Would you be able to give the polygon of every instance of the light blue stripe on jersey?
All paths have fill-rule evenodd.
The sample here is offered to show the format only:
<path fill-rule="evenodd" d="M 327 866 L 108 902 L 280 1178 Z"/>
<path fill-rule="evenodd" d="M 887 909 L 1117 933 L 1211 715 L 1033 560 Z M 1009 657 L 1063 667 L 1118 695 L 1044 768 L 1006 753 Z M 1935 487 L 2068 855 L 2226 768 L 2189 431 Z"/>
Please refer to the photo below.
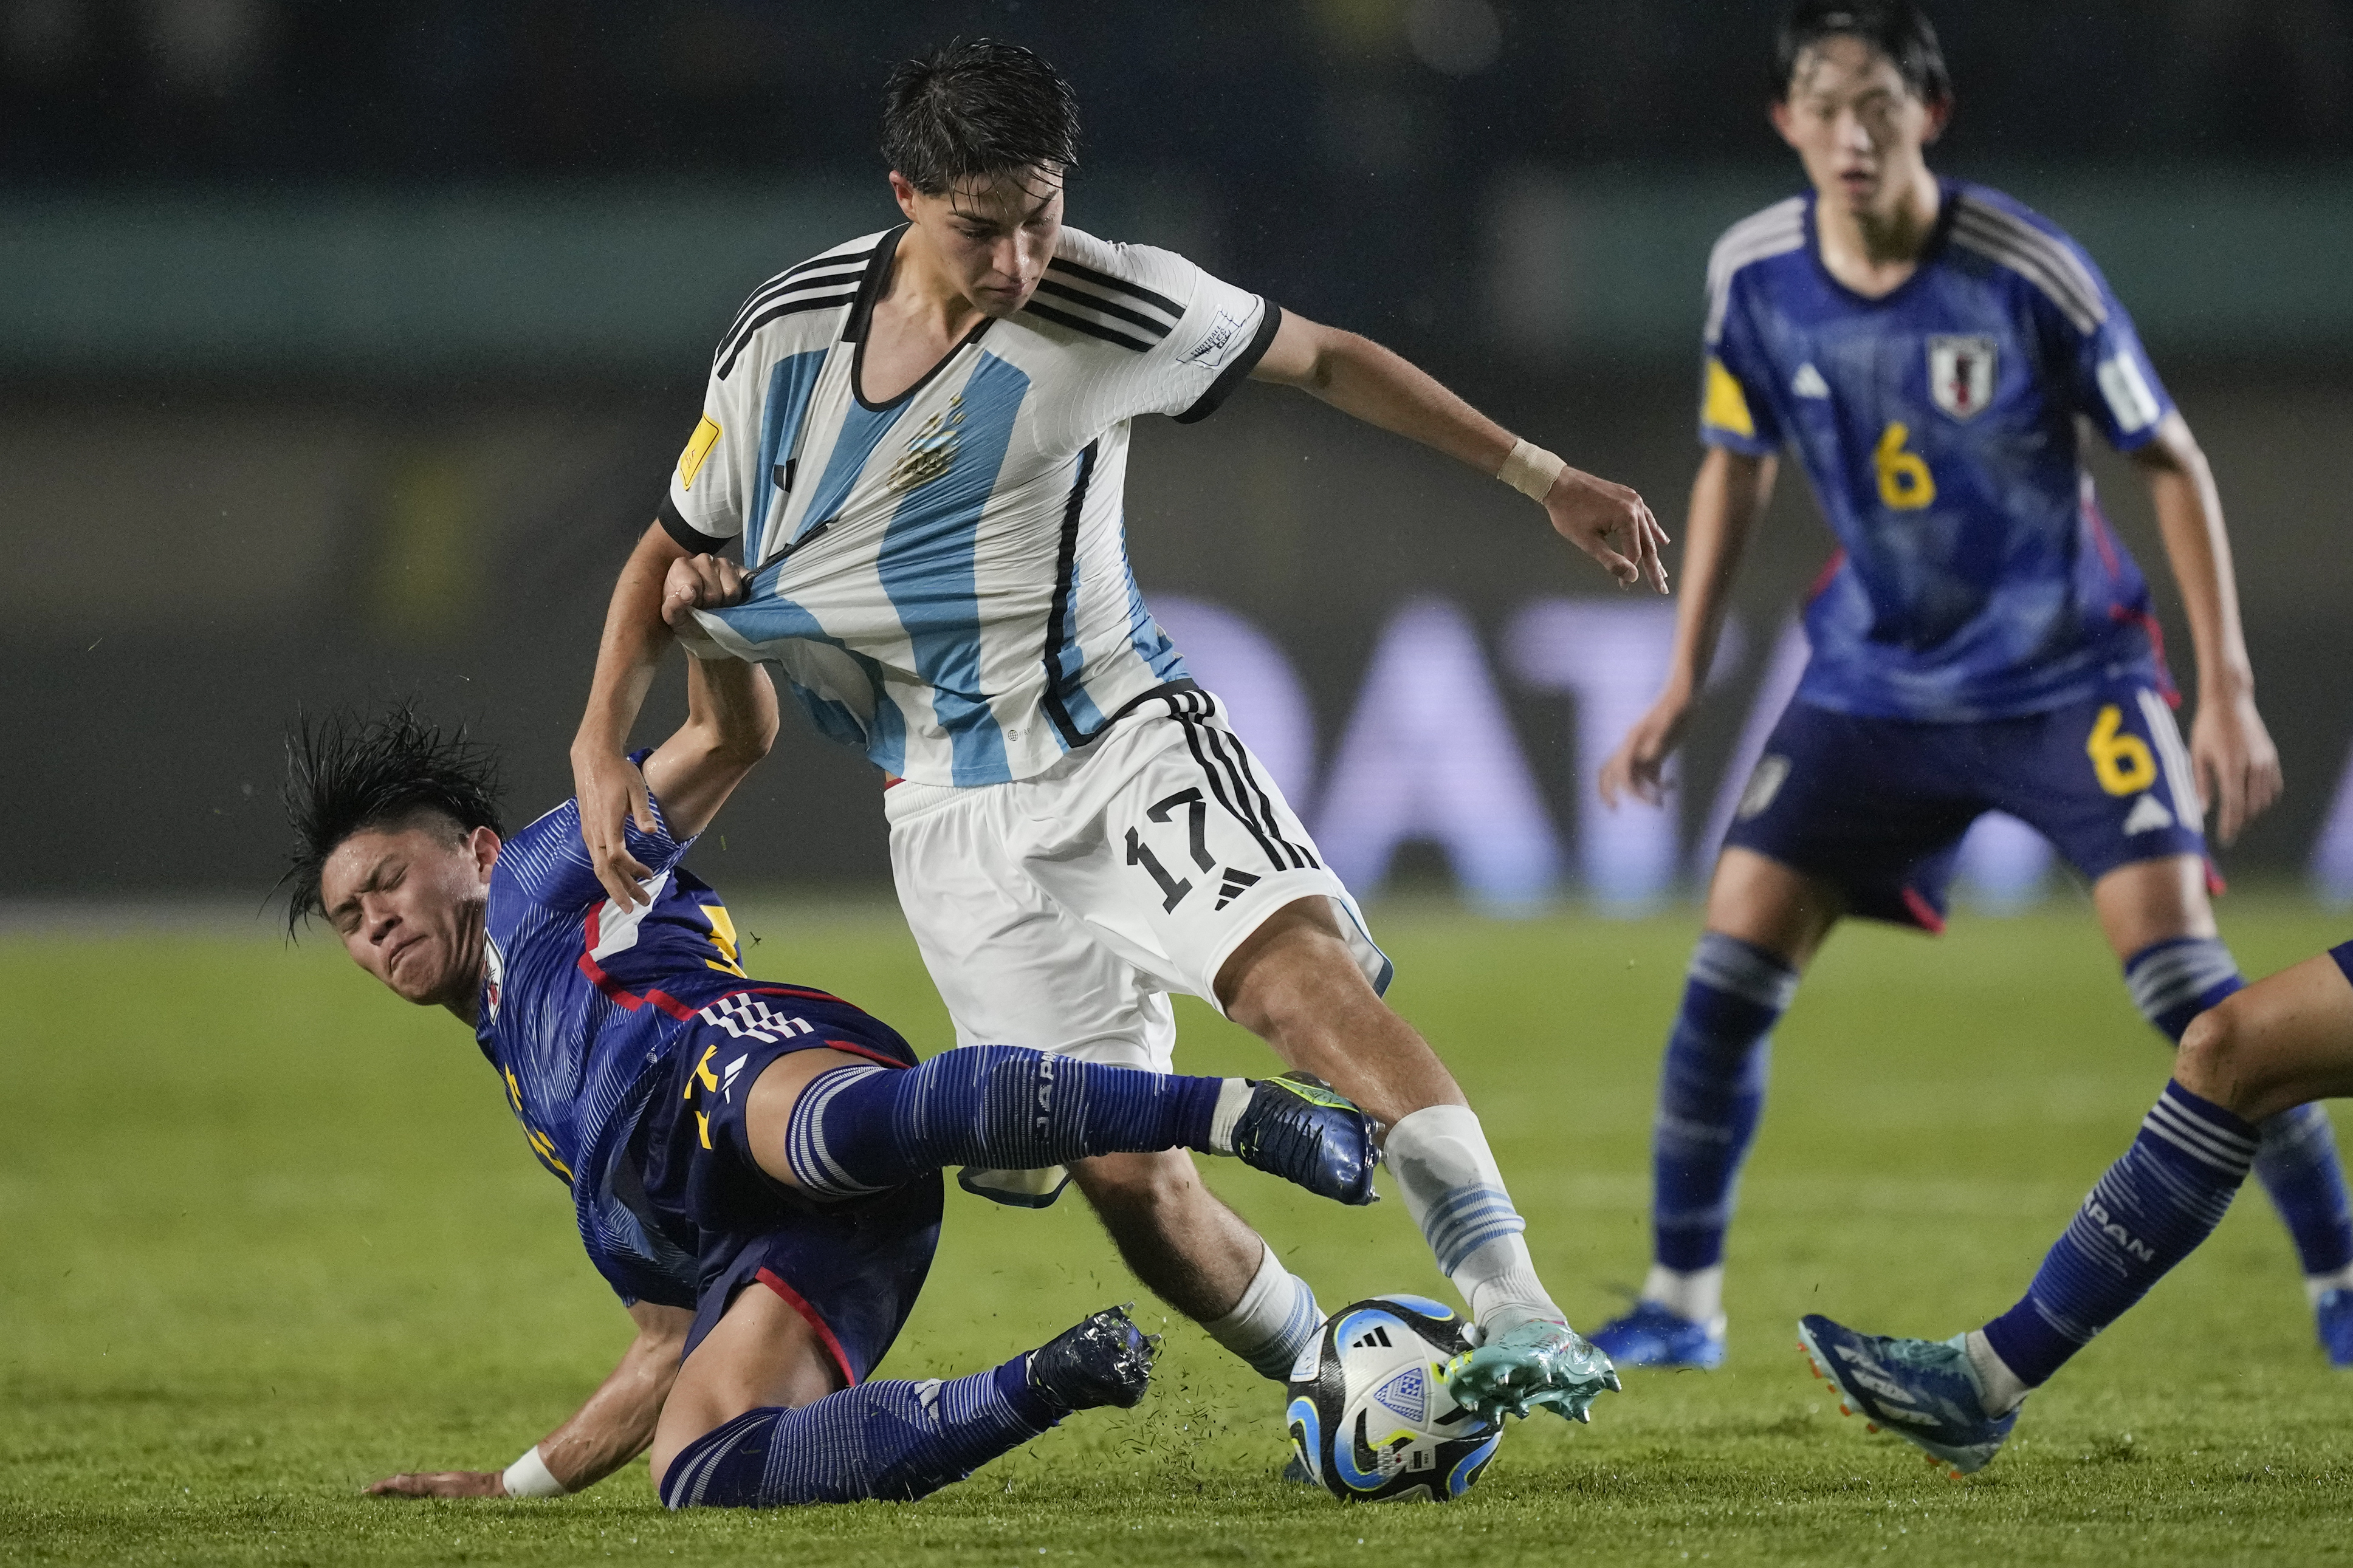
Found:
<path fill-rule="evenodd" d="M 1184 658 L 1147 609 L 1126 552 L 1124 528 L 1119 544 L 1130 610 L 1130 640 L 1132 647 L 1148 665 L 1158 680 L 1165 681 L 1185 678 L 1188 673 Z"/>
<path fill-rule="evenodd" d="M 749 579 L 747 602 L 719 612 L 735 632 L 758 647 L 794 638 L 827 645 L 843 651 L 863 671 L 871 689 L 871 726 L 846 704 L 813 693 L 797 679 L 789 683 L 811 720 L 827 737 L 860 749 L 878 766 L 894 774 L 903 770 L 906 748 L 904 714 L 886 693 L 880 665 L 871 657 L 849 648 L 842 640 L 827 633 L 812 613 L 792 600 L 771 596 L 785 563 L 781 561 Z"/>
<path fill-rule="evenodd" d="M 930 687 L 934 716 L 951 739 L 951 781 L 959 786 L 1001 783 L 1010 778 L 1003 735 L 986 699 L 981 674 L 981 627 L 976 559 L 978 526 L 1008 449 L 1013 422 L 1031 385 L 1029 376 L 1007 362 L 985 353 L 964 387 L 953 462 L 944 475 L 911 491 L 887 526 L 876 570 L 912 646 L 916 671 Z"/>
<path fill-rule="evenodd" d="M 749 508 L 744 532 L 746 567 L 756 567 L 783 540 L 769 542 L 763 536 L 767 516 L 782 492 L 774 480 L 776 466 L 785 461 L 795 445 L 828 351 L 817 350 L 780 359 L 774 367 L 764 408 L 759 462 L 754 483 L 754 499 Z M 803 530 L 819 514 L 805 511 L 800 522 Z"/>
<path fill-rule="evenodd" d="M 828 458 L 827 467 L 803 514 L 803 530 L 831 518 L 847 498 L 883 436 L 896 424 L 906 405 L 901 404 L 879 411 L 868 408 L 853 395 Z"/>

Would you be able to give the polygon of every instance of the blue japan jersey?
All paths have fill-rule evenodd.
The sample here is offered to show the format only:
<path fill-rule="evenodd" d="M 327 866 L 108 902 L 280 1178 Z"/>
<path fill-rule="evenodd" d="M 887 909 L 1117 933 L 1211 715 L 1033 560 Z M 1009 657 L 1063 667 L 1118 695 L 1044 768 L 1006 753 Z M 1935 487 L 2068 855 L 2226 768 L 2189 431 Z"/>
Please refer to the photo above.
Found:
<path fill-rule="evenodd" d="M 813 1042 L 912 1064 L 905 1043 L 852 1005 L 820 993 L 751 983 L 740 965 L 733 921 L 713 890 L 678 864 L 691 842 L 673 839 L 655 801 L 656 831 L 626 826 L 628 848 L 649 870 L 650 904 L 623 911 L 607 899 L 583 845 L 576 801 L 568 801 L 508 838 L 494 865 L 486 908 L 486 973 L 476 1035 L 537 1158 L 572 1190 L 581 1238 L 597 1269 L 625 1300 L 694 1308 L 702 1281 L 702 1237 L 681 1174 L 663 1162 L 681 1110 L 676 1089 L 678 1043 L 710 1034 L 764 997 L 787 995 Z"/>
<path fill-rule="evenodd" d="M 2137 679 L 2168 691 L 2144 576 L 2102 517 L 2077 449 L 2079 416 L 2121 451 L 2146 446 L 2172 406 L 2123 310 L 2087 256 L 2049 221 L 1988 188 L 1947 181 L 1936 231 L 1914 275 L 1884 298 L 1866 299 L 1837 283 L 1820 260 L 1811 195 L 1788 199 L 1731 227 L 1711 256 L 1701 435 L 1704 442 L 1759 458 L 1793 445 L 1841 547 L 1806 612 L 1812 657 L 1797 698 L 1818 707 L 1875 718 L 1960 721 L 2039 713 L 2085 699 L 2109 679 Z"/>

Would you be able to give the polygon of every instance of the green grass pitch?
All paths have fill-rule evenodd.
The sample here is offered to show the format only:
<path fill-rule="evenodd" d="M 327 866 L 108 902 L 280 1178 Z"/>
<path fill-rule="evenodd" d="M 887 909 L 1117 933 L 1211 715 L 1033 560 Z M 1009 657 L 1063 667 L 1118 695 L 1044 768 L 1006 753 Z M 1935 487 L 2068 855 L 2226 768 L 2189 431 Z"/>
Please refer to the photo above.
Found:
<path fill-rule="evenodd" d="M 465 1032 L 446 1016 L 393 1004 L 320 936 L 291 949 L 263 934 L 83 931 L 0 939 L 8 1016 L 0 1068 L 0 1551 L 5 1563 L 574 1563 L 590 1560 L 859 1563 L 1196 1563 L 2313 1562 L 2353 1555 L 2353 1377 L 2330 1373 L 2314 1344 L 2284 1234 L 2253 1185 L 2212 1242 L 2029 1405 L 2018 1438 L 1986 1475 L 1955 1484 L 1890 1436 L 1868 1437 L 1804 1372 L 1792 1321 L 1816 1307 L 1874 1331 L 1947 1335 L 2006 1306 L 2164 1080 L 2168 1057 L 2132 1013 L 2080 900 L 2019 920 L 1961 919 L 1945 940 L 1855 927 L 1835 941 L 1779 1035 L 1773 1097 L 1731 1247 L 1731 1358 L 1715 1374 L 1633 1374 L 1583 1428 L 1546 1416 L 1513 1429 L 1482 1486 L 1460 1505 L 1352 1509 L 1283 1483 L 1279 1397 L 1176 1322 L 1155 1391 L 1137 1412 L 1087 1415 L 922 1504 L 666 1515 L 638 1464 L 581 1497 L 534 1503 L 363 1500 L 360 1486 L 396 1468 L 501 1466 L 568 1411 L 612 1363 L 628 1324 L 578 1251 L 563 1192 L 535 1166 Z M 1651 1084 L 1695 921 L 1484 922 L 1439 906 L 1394 906 L 1378 924 L 1401 970 L 1392 998 L 1440 1044 L 1483 1112 L 1547 1278 L 1580 1326 L 1609 1317 L 1642 1268 Z M 1035 1215 L 954 1194 L 933 1284 L 884 1374 L 949 1375 L 981 1368 L 1135 1290 L 1078 1201 Z M 754 973 L 828 985 L 891 1019 L 927 1051 L 947 1043 L 944 1016 L 893 910 L 868 906 L 739 909 Z M 1398 1204 L 1345 1212 L 1227 1165 L 1214 1180 L 1335 1306 L 1366 1293 L 1440 1287 Z M 2296 903 L 2240 897 L 2224 906 L 2225 927 L 2249 973 L 2268 973 L 2340 937 L 2338 923 Z M 1188 1004 L 1179 1064 L 1196 1072 L 1264 1070 L 1257 1044 Z"/>

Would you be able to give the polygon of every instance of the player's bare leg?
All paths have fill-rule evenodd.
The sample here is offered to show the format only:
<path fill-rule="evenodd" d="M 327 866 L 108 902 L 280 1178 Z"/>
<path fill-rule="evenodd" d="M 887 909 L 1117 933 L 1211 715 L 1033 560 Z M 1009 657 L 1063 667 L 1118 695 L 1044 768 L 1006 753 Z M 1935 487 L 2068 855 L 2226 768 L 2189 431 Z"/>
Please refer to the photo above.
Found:
<path fill-rule="evenodd" d="M 1179 1313 L 1206 1324 L 1231 1314 L 1260 1268 L 1267 1247 L 1256 1232 L 1202 1183 L 1191 1159 L 1179 1151 L 1156 1153 L 1105 1155 L 1076 1163 L 1071 1168 L 1072 1179 L 1094 1210 L 1126 1264 L 1143 1284 Z"/>
<path fill-rule="evenodd" d="M 1479 1348 L 1447 1369 L 1448 1384 L 1459 1403 L 1492 1416 L 1546 1405 L 1580 1421 L 1599 1392 L 1619 1386 L 1607 1358 L 1573 1332 L 1536 1275 L 1515 1213 L 1479 1122 L 1454 1080 L 1425 1040 L 1376 995 L 1342 938 L 1328 899 L 1313 896 L 1292 902 L 1265 920 L 1222 965 L 1214 988 L 1228 1015 L 1260 1035 L 1294 1068 L 1316 1075 L 1388 1126 L 1384 1152 L 1408 1208 L 1482 1332 Z"/>
<path fill-rule="evenodd" d="M 771 1406 L 796 1408 L 807 1405 L 846 1385 L 810 1324 L 774 1290 L 757 1286 L 746 1289 L 682 1365 L 658 1422 L 649 1454 L 653 1482 L 659 1491 L 672 1460 L 688 1443 L 753 1410 Z"/>
<path fill-rule="evenodd" d="M 2333 956 L 2322 953 L 2238 992 L 2195 1020 L 2185 1035 L 2173 1076 L 2184 1088 L 2256 1123 L 2293 1106 L 2322 1099 L 2353 1097 L 2353 986 Z"/>
<path fill-rule="evenodd" d="M 2244 992 L 2235 961 L 2219 936 L 2208 894 L 2204 857 L 2182 854 L 2122 865 L 2100 877 L 2093 888 L 2094 907 L 2107 940 L 2125 967 L 2127 988 L 2151 1025 L 2186 1048 L 2194 1020 L 2220 1016 Z M 2316 1334 L 2335 1365 L 2353 1366 L 2353 1195 L 2348 1194 L 2328 1112 L 2312 1095 L 2284 1101 L 2261 1119 L 2261 1142 L 2253 1169 L 2284 1222 L 2296 1249 L 2306 1299 L 2315 1311 Z"/>

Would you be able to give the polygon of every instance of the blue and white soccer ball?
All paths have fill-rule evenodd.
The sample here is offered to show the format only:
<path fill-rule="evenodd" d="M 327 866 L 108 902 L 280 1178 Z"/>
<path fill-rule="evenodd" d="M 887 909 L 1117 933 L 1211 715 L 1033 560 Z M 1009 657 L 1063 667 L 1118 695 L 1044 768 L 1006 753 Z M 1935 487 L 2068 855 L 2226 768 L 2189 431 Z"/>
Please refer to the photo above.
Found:
<path fill-rule="evenodd" d="M 1287 1421 L 1295 1453 L 1313 1477 L 1342 1501 L 1430 1500 L 1443 1502 L 1460 1496 L 1474 1483 L 1501 1442 L 1501 1428 L 1456 1405 L 1445 1387 L 1442 1370 L 1452 1358 L 1472 1349 L 1462 1319 L 1441 1303 L 1414 1295 L 1356 1301 L 1328 1318 L 1313 1349 L 1292 1370 Z"/>

